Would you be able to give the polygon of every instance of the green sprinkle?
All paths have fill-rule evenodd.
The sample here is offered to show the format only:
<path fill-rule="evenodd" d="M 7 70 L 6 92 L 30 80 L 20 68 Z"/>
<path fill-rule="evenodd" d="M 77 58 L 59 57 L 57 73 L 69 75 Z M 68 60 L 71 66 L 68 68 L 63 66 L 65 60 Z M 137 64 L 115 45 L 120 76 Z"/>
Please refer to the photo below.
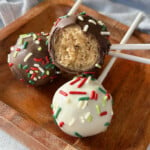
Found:
<path fill-rule="evenodd" d="M 80 15 L 86 15 L 86 12 L 81 12 Z"/>
<path fill-rule="evenodd" d="M 54 116 L 54 117 L 56 120 L 58 116 L 62 109 L 63 108 L 59 107 L 55 115 Z"/>
<path fill-rule="evenodd" d="M 37 50 L 40 51 L 42 50 L 42 47 L 38 47 Z"/>
<path fill-rule="evenodd" d="M 27 40 L 26 42 L 25 40 L 23 47 L 23 49 L 26 49 L 28 44 Z"/>
<path fill-rule="evenodd" d="M 104 94 L 108 93 L 103 89 L 99 87 L 98 90 L 102 92 Z"/>
<path fill-rule="evenodd" d="M 91 80 L 95 81 L 97 79 L 93 78 Z"/>
<path fill-rule="evenodd" d="M 21 69 L 22 69 L 22 64 L 18 64 L 18 68 Z"/>
<path fill-rule="evenodd" d="M 52 68 L 53 70 L 55 66 L 52 64 L 48 64 L 44 67 L 47 69 Z"/>
<path fill-rule="evenodd" d="M 31 80 L 29 80 L 29 83 L 33 85 L 34 83 L 35 85 L 35 82 Z"/>
<path fill-rule="evenodd" d="M 93 118 L 90 114 L 87 119 L 88 122 L 90 122 L 94 119 Z"/>
<path fill-rule="evenodd" d="M 98 105 L 96 105 L 96 109 L 98 115 L 99 114 L 101 113 L 100 106 Z"/>
<path fill-rule="evenodd" d="M 46 40 L 45 44 L 48 45 L 48 40 Z"/>
<path fill-rule="evenodd" d="M 50 75 L 50 71 L 48 69 L 46 72 L 46 75 L 50 76 L 48 75 Z"/>
<path fill-rule="evenodd" d="M 80 101 L 89 100 L 91 98 L 87 97 L 80 97 L 78 100 Z"/>
<path fill-rule="evenodd" d="M 58 18 L 67 18 L 68 16 L 69 15 L 65 15 L 60 17 Z"/>
<path fill-rule="evenodd" d="M 28 69 L 29 66 L 28 65 L 24 65 L 23 68 L 24 69 Z"/>
<path fill-rule="evenodd" d="M 74 135 L 80 138 L 84 137 L 78 133 L 79 132 L 74 132 Z"/>
<path fill-rule="evenodd" d="M 28 72 L 27 77 L 30 78 L 31 76 L 30 72 L 29 74 Z"/>
<path fill-rule="evenodd" d="M 57 122 L 54 116 L 53 115 L 54 122 L 57 126 Z"/>
<path fill-rule="evenodd" d="M 107 30 L 106 26 L 103 25 L 101 30 L 104 31 L 106 31 Z"/>
<path fill-rule="evenodd" d="M 103 125 L 105 126 L 109 126 L 110 124 L 110 122 L 107 122 Z"/>

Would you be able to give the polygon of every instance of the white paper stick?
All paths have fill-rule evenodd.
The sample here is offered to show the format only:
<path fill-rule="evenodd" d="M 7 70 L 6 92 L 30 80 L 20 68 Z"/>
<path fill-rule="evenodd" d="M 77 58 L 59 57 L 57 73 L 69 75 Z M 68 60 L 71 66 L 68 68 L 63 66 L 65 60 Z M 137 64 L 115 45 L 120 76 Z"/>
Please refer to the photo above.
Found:
<path fill-rule="evenodd" d="M 121 44 L 125 44 L 128 40 L 134 31 L 137 26 L 141 20 L 143 16 L 143 13 L 139 12 L 141 13 L 138 13 L 137 17 L 135 19 L 128 30 L 123 38 L 120 43 Z M 115 57 L 113 57 L 105 68 L 103 72 L 101 74 L 98 79 L 101 85 L 102 81 L 103 82 L 107 75 L 110 70 L 115 62 L 117 58 Z"/>
<path fill-rule="evenodd" d="M 124 58 L 125 59 L 134 61 L 143 63 L 148 64 L 150 64 L 150 58 L 144 58 L 132 55 L 122 53 L 113 51 L 112 51 L 108 53 L 110 54 L 109 55 L 116 57 Z"/>
<path fill-rule="evenodd" d="M 67 15 L 69 16 L 75 13 L 82 1 L 83 0 L 77 0 L 73 6 L 70 10 Z"/>
<path fill-rule="evenodd" d="M 112 44 L 110 48 L 112 50 L 124 50 L 122 49 L 127 50 L 150 50 L 150 44 Z"/>

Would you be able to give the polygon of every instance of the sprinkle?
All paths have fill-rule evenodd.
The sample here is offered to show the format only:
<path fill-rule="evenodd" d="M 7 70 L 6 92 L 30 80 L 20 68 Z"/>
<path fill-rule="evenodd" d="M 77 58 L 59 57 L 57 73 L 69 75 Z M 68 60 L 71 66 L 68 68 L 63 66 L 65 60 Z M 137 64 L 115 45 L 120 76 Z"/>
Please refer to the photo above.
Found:
<path fill-rule="evenodd" d="M 44 75 L 43 74 L 42 79 L 44 79 L 49 76 L 46 75 Z"/>
<path fill-rule="evenodd" d="M 89 84 L 90 80 L 91 82 L 91 77 L 90 75 L 87 79 L 85 84 Z"/>
<path fill-rule="evenodd" d="M 82 107 L 83 110 L 87 107 L 88 101 L 84 101 Z"/>
<path fill-rule="evenodd" d="M 72 85 L 79 81 L 81 78 L 79 77 L 77 78 L 71 82 L 70 81 L 70 85 Z"/>
<path fill-rule="evenodd" d="M 18 79 L 22 82 L 26 81 L 25 80 L 21 78 L 22 79 Z"/>
<path fill-rule="evenodd" d="M 9 64 L 10 62 L 10 54 L 8 54 L 7 61 Z"/>
<path fill-rule="evenodd" d="M 33 64 L 35 65 L 33 66 L 38 68 L 39 66 L 39 64 Z"/>
<path fill-rule="evenodd" d="M 26 49 L 28 44 L 28 42 L 26 40 L 23 45 L 23 49 Z"/>
<path fill-rule="evenodd" d="M 79 106 L 77 107 L 81 109 L 84 103 L 84 101 L 79 101 L 77 106 Z"/>
<path fill-rule="evenodd" d="M 106 105 L 107 100 L 107 96 L 104 96 L 102 102 L 102 106 L 105 107 Z"/>
<path fill-rule="evenodd" d="M 67 96 L 66 101 L 68 104 L 71 103 L 71 99 L 68 97 Z"/>
<path fill-rule="evenodd" d="M 82 134 L 81 136 L 78 132 L 74 132 L 74 135 L 80 138 L 82 138 Z"/>
<path fill-rule="evenodd" d="M 54 117 L 56 120 L 58 116 L 62 109 L 63 108 L 59 107 L 55 115 L 54 116 Z"/>
<path fill-rule="evenodd" d="M 48 69 L 46 72 L 46 75 L 50 76 L 48 75 L 50 75 L 50 71 Z"/>
<path fill-rule="evenodd" d="M 22 45 L 23 40 L 24 39 L 20 38 L 17 43 L 19 44 L 17 45 Z"/>
<path fill-rule="evenodd" d="M 31 75 L 31 79 L 35 79 L 33 78 L 37 75 L 34 73 Z"/>
<path fill-rule="evenodd" d="M 83 28 L 83 32 L 87 32 L 89 27 L 89 25 L 85 25 Z"/>
<path fill-rule="evenodd" d="M 38 76 L 38 79 L 41 79 L 41 76 Z"/>
<path fill-rule="evenodd" d="M 105 126 L 109 126 L 110 124 L 110 122 L 107 122 L 103 125 Z"/>
<path fill-rule="evenodd" d="M 48 40 L 46 40 L 45 44 L 48 45 Z"/>
<path fill-rule="evenodd" d="M 28 62 L 27 61 L 33 54 L 31 52 L 27 54 L 24 59 L 24 62 Z"/>
<path fill-rule="evenodd" d="M 23 67 L 24 71 L 26 68 L 27 70 L 29 66 L 28 65 L 24 65 Z"/>
<path fill-rule="evenodd" d="M 97 64 L 95 64 L 95 68 L 96 67 L 101 69 L 101 65 Z"/>
<path fill-rule="evenodd" d="M 95 74 L 95 72 L 84 72 L 84 74 Z"/>
<path fill-rule="evenodd" d="M 38 68 L 44 75 L 45 71 L 42 67 L 38 67 Z"/>
<path fill-rule="evenodd" d="M 99 115 L 101 113 L 100 106 L 98 105 L 96 105 L 96 111 Z"/>
<path fill-rule="evenodd" d="M 68 125 L 71 126 L 75 123 L 75 119 L 73 118 L 72 118 Z"/>
<path fill-rule="evenodd" d="M 40 46 L 36 49 L 39 51 L 43 50 L 42 49 L 42 47 Z"/>
<path fill-rule="evenodd" d="M 37 39 L 37 35 L 35 34 L 31 35 L 33 36 L 33 40 L 36 40 Z"/>
<path fill-rule="evenodd" d="M 103 22 L 99 20 L 98 23 L 99 25 L 103 26 L 105 24 Z"/>
<path fill-rule="evenodd" d="M 56 74 L 61 74 L 61 72 L 60 71 L 56 71 Z"/>
<path fill-rule="evenodd" d="M 27 73 L 30 71 L 27 69 L 24 71 Z"/>
<path fill-rule="evenodd" d="M 60 89 L 59 93 L 64 96 L 68 96 L 69 95 L 65 92 L 61 90 Z"/>
<path fill-rule="evenodd" d="M 103 111 L 105 112 L 101 112 L 100 115 L 100 116 L 104 116 L 107 115 L 107 111 Z"/>
<path fill-rule="evenodd" d="M 80 116 L 81 123 L 85 123 L 85 121 L 82 115 L 81 118 Z"/>
<path fill-rule="evenodd" d="M 36 40 L 40 41 L 43 39 L 39 38 Z"/>
<path fill-rule="evenodd" d="M 34 73 L 31 69 L 29 73 L 32 74 Z"/>
<path fill-rule="evenodd" d="M 48 56 L 45 56 L 45 59 L 48 64 L 50 61 Z"/>
<path fill-rule="evenodd" d="M 33 85 L 34 83 L 35 85 L 35 82 L 31 80 L 29 80 L 29 83 Z"/>
<path fill-rule="evenodd" d="M 90 98 L 90 99 L 94 99 L 96 92 L 95 91 L 91 91 Z"/>
<path fill-rule="evenodd" d="M 64 126 L 64 122 L 60 122 L 59 125 L 59 127 L 63 127 Z"/>
<path fill-rule="evenodd" d="M 17 56 L 18 52 L 19 51 L 14 51 L 13 57 L 15 58 Z"/>
<path fill-rule="evenodd" d="M 94 99 L 97 100 L 98 98 L 98 94 L 96 92 L 95 97 Z"/>
<path fill-rule="evenodd" d="M 110 98 L 110 94 L 108 93 L 105 95 L 107 96 L 107 100 L 111 99 Z"/>
<path fill-rule="evenodd" d="M 86 15 L 86 12 L 81 12 L 80 15 Z"/>
<path fill-rule="evenodd" d="M 79 88 L 83 86 L 87 79 L 88 78 L 83 78 L 83 79 L 77 87 L 78 88 Z"/>
<path fill-rule="evenodd" d="M 76 17 L 81 21 L 84 21 L 84 18 L 81 16 Z"/>
<path fill-rule="evenodd" d="M 7 64 L 10 66 L 8 67 L 11 67 L 15 64 L 12 63 Z"/>
<path fill-rule="evenodd" d="M 80 101 L 89 100 L 89 97 L 80 97 L 78 100 Z"/>
<path fill-rule="evenodd" d="M 30 72 L 29 74 L 28 72 L 27 77 L 30 78 L 31 76 Z"/>
<path fill-rule="evenodd" d="M 32 79 L 35 81 L 37 81 L 37 78 L 35 77 Z"/>
<path fill-rule="evenodd" d="M 21 69 L 22 69 L 23 65 L 22 64 L 18 64 L 18 68 Z"/>
<path fill-rule="evenodd" d="M 23 34 L 18 37 L 22 38 L 26 38 L 31 37 L 31 34 Z"/>
<path fill-rule="evenodd" d="M 47 69 L 52 68 L 54 68 L 54 65 L 52 64 L 48 64 L 44 67 Z"/>
<path fill-rule="evenodd" d="M 37 62 L 41 62 L 42 60 L 42 58 L 33 58 L 33 60 Z"/>
<path fill-rule="evenodd" d="M 102 92 L 104 94 L 106 94 L 106 91 L 103 89 L 99 87 L 98 90 Z"/>
<path fill-rule="evenodd" d="M 110 35 L 110 32 L 100 32 L 101 35 Z"/>
<path fill-rule="evenodd" d="M 70 91 L 69 94 L 88 94 L 86 92 L 78 91 Z"/>
<path fill-rule="evenodd" d="M 90 112 L 87 112 L 85 115 L 85 119 L 89 122 L 91 122 L 93 118 L 94 117 L 92 117 Z"/>
<path fill-rule="evenodd" d="M 39 45 L 41 43 L 39 42 L 41 41 L 37 40 L 36 39 L 35 44 Z"/>
<path fill-rule="evenodd" d="M 33 71 L 40 70 L 36 67 L 31 67 L 31 70 L 35 70 Z"/>
<path fill-rule="evenodd" d="M 87 21 L 90 23 L 92 23 L 96 25 L 96 22 L 94 20 L 90 19 Z"/>
<path fill-rule="evenodd" d="M 20 51 L 22 49 L 18 48 L 17 47 L 16 51 Z"/>
<path fill-rule="evenodd" d="M 101 28 L 102 31 L 106 31 L 107 27 L 106 29 L 106 26 L 102 26 L 102 30 Z"/>
<path fill-rule="evenodd" d="M 13 46 L 10 47 L 11 52 L 15 50 L 15 47 Z"/>

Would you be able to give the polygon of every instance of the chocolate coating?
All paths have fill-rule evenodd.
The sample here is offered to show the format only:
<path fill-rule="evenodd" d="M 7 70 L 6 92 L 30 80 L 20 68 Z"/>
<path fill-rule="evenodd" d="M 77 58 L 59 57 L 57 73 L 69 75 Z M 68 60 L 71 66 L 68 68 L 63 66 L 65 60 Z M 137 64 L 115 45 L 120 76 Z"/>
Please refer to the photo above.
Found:
<path fill-rule="evenodd" d="M 48 52 L 48 42 L 47 42 L 49 34 L 42 32 L 38 34 L 32 33 L 21 35 L 19 37 L 17 41 L 16 45 L 12 46 L 10 50 L 11 51 L 9 55 L 8 53 L 8 60 L 9 66 L 12 72 L 16 78 L 27 83 L 28 84 L 35 86 L 39 86 L 44 84 L 53 80 L 58 72 L 58 70 L 52 62 Z"/>
<path fill-rule="evenodd" d="M 108 39 L 109 33 L 106 27 L 102 21 L 94 19 L 94 18 L 85 14 L 82 14 L 78 15 L 66 16 L 58 18 L 53 27 L 50 33 L 49 48 L 49 52 L 56 66 L 58 67 L 62 70 L 66 72 L 72 73 L 74 74 L 92 70 L 96 67 L 94 66 L 102 65 L 104 62 L 105 55 L 108 54 L 110 43 Z M 97 57 L 95 57 L 94 63 L 90 65 L 84 69 L 79 69 L 81 68 L 75 69 L 71 69 L 66 66 L 63 65 L 57 61 L 56 45 L 57 40 L 59 40 L 59 36 L 64 32 L 66 32 L 68 28 L 72 28 L 76 27 L 80 27 L 80 28 L 85 36 L 86 37 L 91 37 L 88 39 L 93 39 L 89 41 L 88 40 L 89 44 L 92 40 L 94 41 L 95 39 L 97 46 L 97 53 L 96 51 Z M 83 63 L 82 60 L 78 60 L 81 61 L 81 65 Z M 91 57 L 89 51 L 89 58 Z M 89 47 L 86 48 L 89 49 Z M 67 51 L 67 46 L 66 49 Z"/>

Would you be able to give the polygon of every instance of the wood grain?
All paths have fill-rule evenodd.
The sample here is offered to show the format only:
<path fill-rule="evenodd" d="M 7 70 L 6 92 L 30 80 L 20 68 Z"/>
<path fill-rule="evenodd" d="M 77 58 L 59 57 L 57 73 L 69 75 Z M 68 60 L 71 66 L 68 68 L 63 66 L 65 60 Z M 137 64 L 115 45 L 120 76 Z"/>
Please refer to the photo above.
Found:
<path fill-rule="evenodd" d="M 19 34 L 31 32 L 49 31 L 55 19 L 60 16 L 66 14 L 73 2 L 69 0 L 64 1 L 60 0 L 51 1 L 47 0 L 29 11 L 29 12 L 2 30 L 0 32 L 0 100 L 12 107 L 17 112 L 22 115 L 23 120 L 17 122 L 17 126 L 22 126 L 21 130 L 29 131 L 31 132 L 35 130 L 30 127 L 33 122 L 42 129 L 50 134 L 52 139 L 58 137 L 58 141 L 69 144 L 62 147 L 60 145 L 60 149 L 71 149 L 71 146 L 77 149 L 88 150 L 128 150 L 145 150 L 150 142 L 150 65 L 147 65 L 121 59 L 118 59 L 108 75 L 104 82 L 104 87 L 111 92 L 115 103 L 113 107 L 114 109 L 114 117 L 110 126 L 106 132 L 95 136 L 82 139 L 73 138 L 60 131 L 53 121 L 50 108 L 50 104 L 54 93 L 58 87 L 68 80 L 67 77 L 61 77 L 50 85 L 48 84 L 39 88 L 28 88 L 22 83 L 16 80 L 12 75 L 6 63 L 7 54 L 10 46 L 14 44 Z M 125 32 L 127 31 L 128 27 L 103 15 L 98 13 L 91 9 L 81 5 L 78 12 L 83 11 L 83 10 L 106 23 L 111 33 L 111 43 L 119 43 Z M 136 31 L 128 42 L 130 43 L 150 43 L 150 35 Z M 135 51 L 133 52 L 125 51 L 123 52 L 145 57 L 150 58 L 150 51 Z M 14 113 L 9 113 L 9 106 L 6 111 L 0 104 L 3 113 L 0 114 L 4 118 L 9 119 L 12 124 L 15 124 L 10 115 Z M 104 66 L 105 67 L 111 56 L 107 56 Z M 39 134 L 39 138 L 43 138 L 43 134 Z M 39 140 L 40 143 L 44 144 L 44 140 Z M 28 121 L 28 124 L 23 123 Z M 9 115 L 6 115 L 8 111 Z"/>

